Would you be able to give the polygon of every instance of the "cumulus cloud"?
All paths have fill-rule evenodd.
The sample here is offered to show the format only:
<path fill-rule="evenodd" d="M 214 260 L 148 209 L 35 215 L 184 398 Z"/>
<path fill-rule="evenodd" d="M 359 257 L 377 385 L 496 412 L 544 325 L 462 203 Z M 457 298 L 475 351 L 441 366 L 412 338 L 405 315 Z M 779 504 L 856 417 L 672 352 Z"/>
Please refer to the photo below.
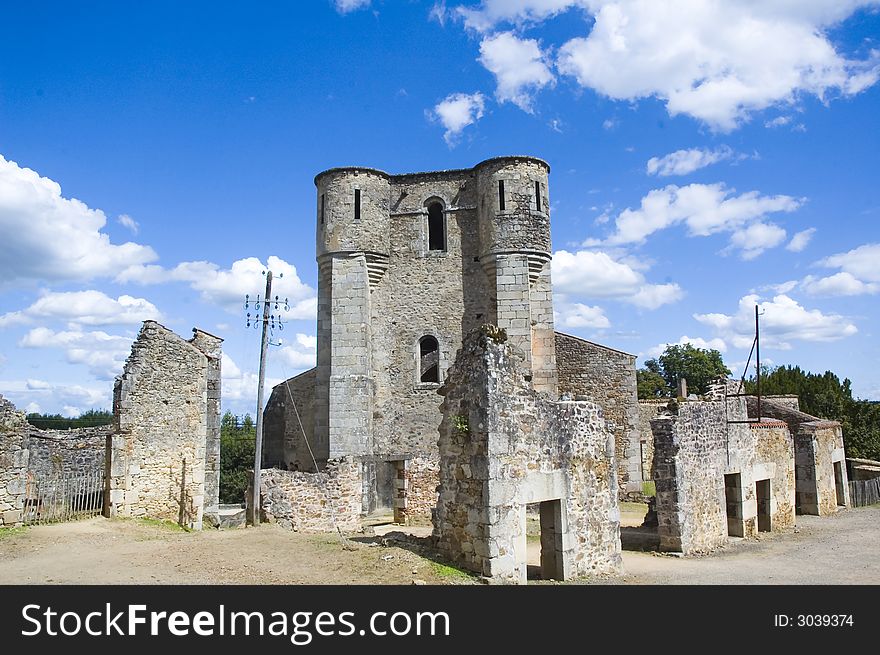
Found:
<path fill-rule="evenodd" d="M 477 7 L 460 7 L 455 11 L 467 28 L 486 34 L 506 25 L 533 27 L 565 10 L 578 9 L 586 13 L 592 26 L 587 34 L 561 43 L 555 63 L 558 71 L 580 84 L 612 99 L 630 101 L 654 97 L 664 102 L 670 115 L 687 114 L 722 132 L 736 128 L 754 112 L 775 106 L 789 106 L 808 94 L 825 101 L 834 96 L 852 96 L 875 84 L 880 76 L 880 53 L 874 49 L 865 59 L 854 60 L 837 51 L 826 32 L 862 7 L 876 6 L 877 0 L 805 1 L 771 0 L 761 2 L 709 0 L 485 0 Z"/>
<path fill-rule="evenodd" d="M 138 265 L 126 268 L 116 278 L 117 282 L 132 282 L 146 285 L 178 281 L 188 283 L 192 289 L 198 292 L 204 302 L 221 307 L 233 313 L 241 312 L 246 294 L 254 300 L 257 294 L 263 295 L 265 284 L 264 271 L 273 270 L 273 296 L 278 295 L 281 299 L 288 298 L 291 310 L 282 314 L 285 319 L 311 319 L 315 317 L 317 301 L 314 289 L 302 282 L 294 265 L 276 256 L 270 256 L 265 263 L 254 257 L 237 260 L 227 269 L 222 269 L 216 264 L 204 261 L 184 262 L 169 270 L 157 265 L 142 266 Z"/>
<path fill-rule="evenodd" d="M 727 351 L 727 343 L 721 338 L 706 339 L 699 337 L 694 338 L 684 335 L 676 342 L 667 342 L 659 344 L 649 349 L 644 355 L 650 358 L 658 357 L 663 354 L 668 346 L 689 344 L 697 348 L 711 350 L 713 349 L 723 353 Z"/>
<path fill-rule="evenodd" d="M 499 102 L 511 102 L 527 112 L 532 113 L 533 96 L 539 90 L 555 82 L 555 78 L 548 65 L 537 40 L 519 38 L 511 32 L 504 32 L 484 39 L 480 45 L 480 61 L 486 69 L 493 73 L 497 81 L 496 96 Z"/>
<path fill-rule="evenodd" d="M 112 409 L 112 388 L 106 384 L 96 387 L 90 387 L 74 384 L 58 384 L 32 379 L 29 380 L 0 380 L 0 392 L 18 407 L 29 413 L 61 413 L 68 416 L 78 416 L 84 411 L 90 409 Z"/>
<path fill-rule="evenodd" d="M 831 342 L 851 336 L 858 332 L 857 327 L 846 317 L 836 314 L 826 314 L 817 309 L 807 309 L 788 296 L 781 293 L 769 300 L 762 300 L 756 293 L 741 297 L 736 313 L 730 315 L 719 313 L 693 314 L 697 321 L 711 328 L 728 343 L 738 348 L 750 348 L 754 337 L 754 309 L 757 304 L 761 313 L 761 338 L 763 346 L 785 350 L 791 349 L 793 341 L 816 342 Z"/>
<path fill-rule="evenodd" d="M 485 106 L 485 96 L 477 92 L 472 94 L 456 93 L 450 94 L 436 105 L 433 110 L 426 113 L 431 120 L 440 122 L 445 129 L 444 138 L 448 146 L 452 147 L 457 143 L 464 129 L 468 126 L 473 124 L 483 117 Z"/>
<path fill-rule="evenodd" d="M 731 246 L 742 249 L 747 258 L 754 256 L 768 247 L 779 244 L 785 237 L 783 228 L 760 221 L 766 214 L 795 211 L 805 200 L 783 195 L 765 196 L 755 191 L 735 195 L 735 190 L 721 183 L 711 184 L 693 184 L 682 187 L 672 185 L 651 191 L 643 198 L 638 209 L 624 209 L 615 220 L 616 231 L 607 240 L 607 244 L 616 245 L 642 242 L 653 233 L 676 225 L 686 225 L 691 236 L 706 236 L 721 232 L 733 232 Z M 754 238 L 756 246 L 750 248 L 748 238 Z"/>
<path fill-rule="evenodd" d="M 35 321 L 60 320 L 82 325 L 92 326 L 138 324 L 147 319 L 161 320 L 161 314 L 155 306 L 145 299 L 122 295 L 115 299 L 96 289 L 76 292 L 45 292 L 29 307 L 23 310 L 8 313 L 0 316 L 0 328 L 11 325 L 31 323 Z"/>
<path fill-rule="evenodd" d="M 679 150 L 661 157 L 653 157 L 647 161 L 646 172 L 650 175 L 666 176 L 677 175 L 685 175 L 715 163 L 734 157 L 734 151 L 726 145 L 713 150 L 697 148 Z"/>
<path fill-rule="evenodd" d="M 122 371 L 124 362 L 130 351 L 133 338 L 109 334 L 103 331 L 94 331 L 70 330 L 57 332 L 45 327 L 37 327 L 27 332 L 18 344 L 21 348 L 56 349 L 64 350 L 68 363 L 85 365 L 95 378 L 102 380 L 111 380 Z"/>
<path fill-rule="evenodd" d="M 285 366 L 285 375 L 289 373 L 293 375 L 310 368 L 314 367 L 316 363 L 317 345 L 317 337 L 299 333 L 296 334 L 294 343 L 290 345 L 282 345 L 279 356 Z"/>
<path fill-rule="evenodd" d="M 801 252 L 807 247 L 816 231 L 815 227 L 806 229 L 796 233 L 786 247 L 786 250 L 793 252 Z"/>
<path fill-rule="evenodd" d="M 605 315 L 603 309 L 598 306 L 591 306 L 580 303 L 567 303 L 564 296 L 556 295 L 554 299 L 555 310 L 554 321 L 558 327 L 574 329 L 607 329 L 612 325 Z"/>
<path fill-rule="evenodd" d="M 742 259 L 747 260 L 754 259 L 768 249 L 780 245 L 785 239 L 787 235 L 784 229 L 772 223 L 757 222 L 734 232 L 731 237 L 731 247 L 740 249 Z"/>
<path fill-rule="evenodd" d="M 628 263 L 614 259 L 607 252 L 583 250 L 572 252 L 561 250 L 554 253 L 552 266 L 554 290 L 559 293 L 586 299 L 611 299 L 629 303 L 647 309 L 655 309 L 665 304 L 674 302 L 683 297 L 683 292 L 677 283 L 651 284 L 647 282 L 644 275 Z"/>
<path fill-rule="evenodd" d="M 807 276 L 802 283 L 802 287 L 807 293 L 817 296 L 850 296 L 880 293 L 880 284 L 871 282 L 863 282 L 848 272 L 843 271 L 832 275 L 820 278 L 813 276 Z"/>
<path fill-rule="evenodd" d="M 371 3 L 371 0 L 332 0 L 337 12 L 344 15 L 351 12 L 369 7 Z"/>
<path fill-rule="evenodd" d="M 221 357 L 221 392 L 223 405 L 235 413 L 249 412 L 253 416 L 255 411 L 259 376 L 256 372 L 249 370 L 242 370 L 230 356 L 224 352 Z M 270 389 L 283 380 L 273 377 L 267 376 L 265 382 L 266 388 Z"/>
<path fill-rule="evenodd" d="M 107 222 L 105 214 L 76 199 L 63 197 L 60 184 L 0 156 L 0 234 L 0 286 L 8 286 L 18 282 L 41 280 L 53 282 L 81 281 L 110 276 L 129 265 L 141 265 L 154 261 L 157 257 L 152 248 L 131 242 L 115 245 L 102 230 Z"/>
<path fill-rule="evenodd" d="M 824 259 L 818 264 L 830 268 L 839 268 L 859 279 L 871 282 L 880 282 L 880 243 L 868 243 L 844 253 L 835 254 Z"/>

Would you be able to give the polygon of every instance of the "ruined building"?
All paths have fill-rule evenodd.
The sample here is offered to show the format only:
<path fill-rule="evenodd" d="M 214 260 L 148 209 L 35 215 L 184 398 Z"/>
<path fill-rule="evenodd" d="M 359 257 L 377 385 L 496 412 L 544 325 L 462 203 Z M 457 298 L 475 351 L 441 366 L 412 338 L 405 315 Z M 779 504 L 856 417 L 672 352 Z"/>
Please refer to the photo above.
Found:
<path fill-rule="evenodd" d="M 510 346 L 522 354 L 522 363 L 532 390 L 550 396 L 595 401 L 602 409 L 615 436 L 619 461 L 616 479 L 622 491 L 641 491 L 641 464 L 636 435 L 638 419 L 634 356 L 555 332 L 550 271 L 551 250 L 548 179 L 549 165 L 536 157 L 514 156 L 489 159 L 469 169 L 393 175 L 367 167 L 333 168 L 317 175 L 316 233 L 318 270 L 317 367 L 276 386 L 264 412 L 264 465 L 301 472 L 323 470 L 327 462 L 354 456 L 361 464 L 362 512 L 394 507 L 398 521 L 429 517 L 436 505 L 439 476 L 438 429 L 441 420 L 439 389 L 466 334 L 485 323 L 504 329 Z"/>

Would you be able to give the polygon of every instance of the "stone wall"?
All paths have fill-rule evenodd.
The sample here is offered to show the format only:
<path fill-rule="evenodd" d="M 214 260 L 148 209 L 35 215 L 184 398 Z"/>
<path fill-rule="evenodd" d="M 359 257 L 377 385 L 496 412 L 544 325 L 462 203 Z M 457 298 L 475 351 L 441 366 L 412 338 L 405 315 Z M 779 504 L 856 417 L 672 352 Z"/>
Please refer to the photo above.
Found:
<path fill-rule="evenodd" d="M 561 397 L 569 396 L 577 400 L 589 400 L 597 404 L 602 409 L 605 422 L 614 433 L 619 486 L 621 498 L 642 499 L 642 450 L 638 433 L 639 415 L 637 394 L 635 356 L 603 346 L 569 335 L 557 332 L 555 336 L 559 392 Z"/>
<path fill-rule="evenodd" d="M 267 469 L 261 471 L 260 495 L 261 521 L 279 524 L 285 528 L 300 532 L 335 532 L 339 529 L 345 532 L 357 531 L 361 525 L 362 466 L 360 462 L 350 458 L 329 461 L 323 471 L 316 473 Z M 247 495 L 249 506 L 253 491 L 250 486 Z"/>
<path fill-rule="evenodd" d="M 614 437 L 606 427 L 599 406 L 589 401 L 555 401 L 534 391 L 526 379 L 519 353 L 501 330 L 488 325 L 468 335 L 441 391 L 443 419 L 440 428 L 440 477 L 439 498 L 434 520 L 434 532 L 439 549 L 462 566 L 497 582 L 526 582 L 527 573 L 526 534 L 526 505 L 541 502 L 542 530 L 541 565 L 543 577 L 566 579 L 592 573 L 618 572 L 621 564 Z"/>
<path fill-rule="evenodd" d="M 396 523 L 407 525 L 430 521 L 438 500 L 439 470 L 439 457 L 416 457 L 397 462 L 396 495 L 394 502 L 394 519 Z"/>
<path fill-rule="evenodd" d="M 654 476 L 656 488 L 656 508 L 661 549 L 681 552 L 687 555 L 707 553 L 726 543 L 728 533 L 724 489 L 726 426 L 725 408 L 723 402 L 682 402 L 675 413 L 668 413 L 651 421 L 654 443 Z"/>
<path fill-rule="evenodd" d="M 274 387 L 264 411 L 263 454 L 263 466 L 291 470 L 314 471 L 315 467 L 309 447 L 316 448 L 312 442 L 314 431 L 314 410 L 313 405 L 317 369 L 313 368 L 292 378 Z M 303 437 L 303 428 L 310 440 L 308 444 Z M 323 464 L 323 458 L 319 465 Z"/>
<path fill-rule="evenodd" d="M 28 468 L 31 475 L 47 481 L 62 475 L 73 475 L 91 473 L 104 470 L 106 441 L 113 431 L 112 425 L 64 430 L 45 430 L 30 429 L 29 442 L 30 455 Z"/>
<path fill-rule="evenodd" d="M 665 411 L 670 398 L 658 399 L 638 400 L 638 425 L 637 429 L 641 454 L 642 480 L 654 480 L 653 472 L 654 452 L 653 434 L 651 428 L 651 421 L 659 416 Z"/>
<path fill-rule="evenodd" d="M 218 506 L 218 498 L 206 499 L 206 463 L 213 455 L 208 450 L 208 439 L 215 426 L 208 423 L 214 421 L 219 435 L 219 406 L 209 402 L 209 384 L 219 373 L 219 339 L 203 332 L 188 342 L 154 321 L 145 321 L 114 389 L 114 407 L 115 431 L 108 450 L 108 500 L 105 504 L 105 513 L 110 516 L 144 516 L 174 520 L 184 526 L 201 529 L 205 509 Z"/>
<path fill-rule="evenodd" d="M 22 517 L 26 492 L 29 454 L 28 445 L 28 432 L 30 427 L 23 412 L 19 412 L 12 403 L 0 396 L 0 527 L 13 527 L 20 524 Z"/>
<path fill-rule="evenodd" d="M 751 483 L 755 484 L 759 480 L 770 479 L 770 530 L 775 531 L 794 528 L 796 515 L 795 506 L 795 455 L 794 440 L 785 422 L 766 419 L 763 422 L 749 425 L 755 444 L 755 460 L 751 472 Z M 757 511 L 762 511 L 758 506 Z"/>

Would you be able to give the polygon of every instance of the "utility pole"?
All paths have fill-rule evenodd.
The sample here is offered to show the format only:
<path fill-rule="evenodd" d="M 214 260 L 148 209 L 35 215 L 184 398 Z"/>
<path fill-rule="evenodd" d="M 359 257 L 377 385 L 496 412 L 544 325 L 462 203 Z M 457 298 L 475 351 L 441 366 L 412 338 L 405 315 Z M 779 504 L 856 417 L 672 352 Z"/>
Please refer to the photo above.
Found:
<path fill-rule="evenodd" d="M 755 305 L 755 332 L 756 368 L 756 380 L 757 402 L 757 418 L 760 423 L 762 408 L 761 383 L 761 377 L 762 373 L 761 369 L 760 348 L 760 336 L 759 313 L 759 306 Z"/>
<path fill-rule="evenodd" d="M 260 499 L 262 452 L 263 420 L 263 404 L 266 360 L 269 341 L 269 330 L 277 325 L 279 329 L 284 329 L 280 315 L 270 313 L 272 303 L 271 296 L 273 273 L 269 270 L 265 272 L 266 278 L 265 299 L 261 302 L 258 294 L 256 301 L 250 301 L 246 294 L 245 308 L 250 309 L 252 304 L 255 311 L 255 315 L 252 320 L 250 312 L 247 316 L 247 327 L 261 325 L 261 347 L 258 382 L 253 485 L 251 502 L 252 506 L 252 521 L 254 526 L 260 526 Z M 274 302 L 276 312 L 280 307 L 280 299 L 276 296 Z M 286 297 L 283 302 L 285 311 L 290 308 Z M 262 317 L 258 317 L 262 305 Z M 283 273 L 278 276 L 283 277 Z"/>

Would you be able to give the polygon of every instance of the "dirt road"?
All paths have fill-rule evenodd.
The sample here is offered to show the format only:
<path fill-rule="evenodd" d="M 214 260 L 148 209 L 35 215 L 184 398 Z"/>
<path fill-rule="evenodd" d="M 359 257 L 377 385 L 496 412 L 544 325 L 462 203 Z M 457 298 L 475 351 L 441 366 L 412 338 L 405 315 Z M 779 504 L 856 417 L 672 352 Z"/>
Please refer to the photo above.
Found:
<path fill-rule="evenodd" d="M 256 529 L 214 530 L 187 533 L 172 527 L 135 521 L 98 519 L 32 528 L 22 531 L 0 533 L 0 583 L 185 584 L 411 584 L 415 578 L 430 584 L 472 584 L 475 580 L 390 541 L 388 546 L 352 541 L 345 544 L 335 535 L 301 535 L 268 524 Z M 637 552 L 624 552 L 625 575 L 590 581 L 606 584 L 823 584 L 880 584 L 880 506 L 847 510 L 828 518 L 798 516 L 798 532 L 767 535 L 756 541 L 738 541 L 708 557 L 688 559 Z"/>

